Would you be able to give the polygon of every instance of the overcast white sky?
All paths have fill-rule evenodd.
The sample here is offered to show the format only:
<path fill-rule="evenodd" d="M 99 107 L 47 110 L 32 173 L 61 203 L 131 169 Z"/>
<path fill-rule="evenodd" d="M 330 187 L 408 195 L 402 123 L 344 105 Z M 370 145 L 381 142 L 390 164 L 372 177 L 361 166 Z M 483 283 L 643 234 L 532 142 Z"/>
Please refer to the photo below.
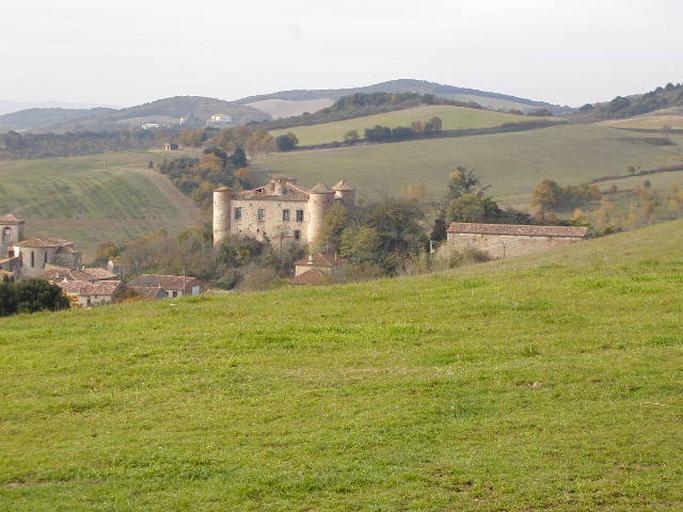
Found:
<path fill-rule="evenodd" d="M 342 0 L 333 2 L 318 0 L 193 1 L 185 0 L 22 0 L 3 3 L 0 15 L 0 99 L 32 101 L 54 100 L 126 106 L 174 95 L 203 95 L 228 99 L 293 88 L 332 88 L 361 85 L 397 78 L 418 78 L 577 106 L 621 94 L 643 92 L 670 81 L 683 81 L 683 0 Z"/>

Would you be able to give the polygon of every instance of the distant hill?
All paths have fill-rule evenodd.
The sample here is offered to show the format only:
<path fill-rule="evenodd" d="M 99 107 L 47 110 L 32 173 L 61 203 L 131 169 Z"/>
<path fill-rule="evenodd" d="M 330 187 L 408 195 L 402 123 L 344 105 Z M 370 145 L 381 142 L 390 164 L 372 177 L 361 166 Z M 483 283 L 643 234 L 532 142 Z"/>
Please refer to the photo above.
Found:
<path fill-rule="evenodd" d="M 547 109 L 556 114 L 566 114 L 574 111 L 570 107 L 556 105 L 548 103 L 504 94 L 435 83 L 423 80 L 409 79 L 398 79 L 361 87 L 334 89 L 300 90 L 291 90 L 248 97 L 238 100 L 238 104 L 249 105 L 259 108 L 259 102 L 266 100 L 284 100 L 290 102 L 306 102 L 323 99 L 334 101 L 342 97 L 358 93 L 386 92 L 393 93 L 412 92 L 422 94 L 431 94 L 458 101 L 477 103 L 488 109 L 501 110 L 519 109 L 526 112 L 541 109 Z M 300 110 L 299 114 L 311 110 Z"/>
<path fill-rule="evenodd" d="M 60 133 L 67 132 L 115 130 L 135 128 L 147 123 L 159 124 L 166 126 L 204 127 L 212 114 L 226 114 L 231 117 L 231 123 L 236 124 L 270 119 L 270 115 L 251 107 L 213 98 L 194 96 L 177 96 L 123 109 L 95 109 L 87 110 L 51 109 L 30 109 L 0 116 L 0 131 L 14 130 L 27 130 L 43 132 L 52 131 Z"/>
<path fill-rule="evenodd" d="M 608 102 L 583 105 L 572 117 L 576 120 L 582 122 L 594 122 L 629 118 L 674 107 L 683 107 L 683 84 L 668 83 L 665 87 L 659 87 L 647 93 L 623 97 L 619 96 Z"/>
<path fill-rule="evenodd" d="M 111 105 L 89 104 L 83 103 L 76 103 L 56 101 L 51 101 L 35 102 L 0 99 L 0 115 L 30 109 L 51 109 L 55 108 L 64 109 L 78 109 L 85 110 L 104 107 L 113 108 Z"/>
<path fill-rule="evenodd" d="M 57 125 L 70 122 L 87 117 L 106 114 L 116 112 L 115 109 L 100 108 L 86 109 L 52 108 L 32 108 L 10 113 L 0 116 L 0 131 L 10 131 L 8 130 L 20 131 L 29 130 L 36 127 L 45 126 Z"/>

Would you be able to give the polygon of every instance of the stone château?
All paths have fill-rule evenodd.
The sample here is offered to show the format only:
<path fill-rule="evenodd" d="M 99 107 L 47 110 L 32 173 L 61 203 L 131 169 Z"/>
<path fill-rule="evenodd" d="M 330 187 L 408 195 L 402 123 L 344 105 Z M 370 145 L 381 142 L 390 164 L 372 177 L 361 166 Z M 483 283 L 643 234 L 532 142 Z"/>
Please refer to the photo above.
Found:
<path fill-rule="evenodd" d="M 320 232 L 327 211 L 336 201 L 351 209 L 355 206 L 355 190 L 343 180 L 330 188 L 320 183 L 309 189 L 298 184 L 295 178 L 284 176 L 273 176 L 267 184 L 250 190 L 235 192 L 226 186 L 218 189 L 213 192 L 213 244 L 218 245 L 230 235 L 247 236 L 260 240 L 269 240 L 276 244 L 302 246 L 313 243 Z"/>

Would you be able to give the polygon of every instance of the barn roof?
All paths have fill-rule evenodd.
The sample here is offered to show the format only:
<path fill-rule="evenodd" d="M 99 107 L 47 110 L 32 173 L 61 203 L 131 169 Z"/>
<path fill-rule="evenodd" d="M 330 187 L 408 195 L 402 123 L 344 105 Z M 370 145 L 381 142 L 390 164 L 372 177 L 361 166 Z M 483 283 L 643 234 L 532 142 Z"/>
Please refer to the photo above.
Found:
<path fill-rule="evenodd" d="M 85 281 L 65 281 L 57 284 L 65 294 L 84 296 L 109 296 L 114 294 L 121 285 L 121 281 L 99 281 L 94 283 Z"/>
<path fill-rule="evenodd" d="M 462 223 L 452 222 L 448 228 L 448 233 L 461 234 L 501 235 L 518 236 L 534 236 L 555 237 L 586 238 L 589 231 L 589 227 L 567 226 L 551 226 L 529 225 L 497 224 L 469 223 Z"/>

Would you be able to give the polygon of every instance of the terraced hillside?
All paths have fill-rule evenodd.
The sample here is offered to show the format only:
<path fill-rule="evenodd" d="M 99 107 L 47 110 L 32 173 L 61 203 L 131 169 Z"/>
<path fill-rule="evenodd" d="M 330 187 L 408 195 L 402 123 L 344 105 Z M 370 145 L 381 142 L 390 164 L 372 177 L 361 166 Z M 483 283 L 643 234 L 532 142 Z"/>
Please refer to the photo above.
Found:
<path fill-rule="evenodd" d="M 301 146 L 320 144 L 343 141 L 346 133 L 351 130 L 357 130 L 361 138 L 365 128 L 371 128 L 377 125 L 388 126 L 392 128 L 400 126 L 410 126 L 413 121 L 426 121 L 437 115 L 442 119 L 444 130 L 476 128 L 484 128 L 500 126 L 506 123 L 521 123 L 535 121 L 539 118 L 531 118 L 518 115 L 468 108 L 444 105 L 430 105 L 389 112 L 336 122 L 271 131 L 274 136 L 289 132 L 295 133 Z"/>
<path fill-rule="evenodd" d="M 683 221 L 587 242 L 533 257 L 486 263 L 443 274 L 352 285 L 197 298 L 0 319 L 0 502 L 4 511 L 64 510 L 350 510 L 605 511 L 678 510 L 683 504 L 680 370 L 683 357 L 681 318 L 683 299 Z"/>
<path fill-rule="evenodd" d="M 439 194 L 450 172 L 458 165 L 476 169 L 486 183 L 493 184 L 491 191 L 504 202 L 519 205 L 526 202 L 533 187 L 543 178 L 551 178 L 563 183 L 580 183 L 600 176 L 624 174 L 629 166 L 646 169 L 683 163 L 682 148 L 683 139 L 673 137 L 674 146 L 660 146 L 652 144 L 650 135 L 591 125 L 566 125 L 522 132 L 359 146 L 334 149 L 273 154 L 256 161 L 255 167 L 263 174 L 281 173 L 297 176 L 308 185 L 320 180 L 331 183 L 343 177 L 352 183 L 365 195 L 395 194 L 408 184 L 423 183 L 429 192 Z"/>
<path fill-rule="evenodd" d="M 91 257 L 97 244 L 102 240 L 125 241 L 162 228 L 174 233 L 200 222 L 200 214 L 190 200 L 181 194 L 166 178 L 146 168 L 150 160 L 160 161 L 165 155 L 160 152 L 128 152 L 108 154 L 105 171 L 105 155 L 41 160 L 15 161 L 0 161 L 0 212 L 12 213 L 27 220 L 27 234 L 42 234 L 61 237 L 77 242 Z"/>

